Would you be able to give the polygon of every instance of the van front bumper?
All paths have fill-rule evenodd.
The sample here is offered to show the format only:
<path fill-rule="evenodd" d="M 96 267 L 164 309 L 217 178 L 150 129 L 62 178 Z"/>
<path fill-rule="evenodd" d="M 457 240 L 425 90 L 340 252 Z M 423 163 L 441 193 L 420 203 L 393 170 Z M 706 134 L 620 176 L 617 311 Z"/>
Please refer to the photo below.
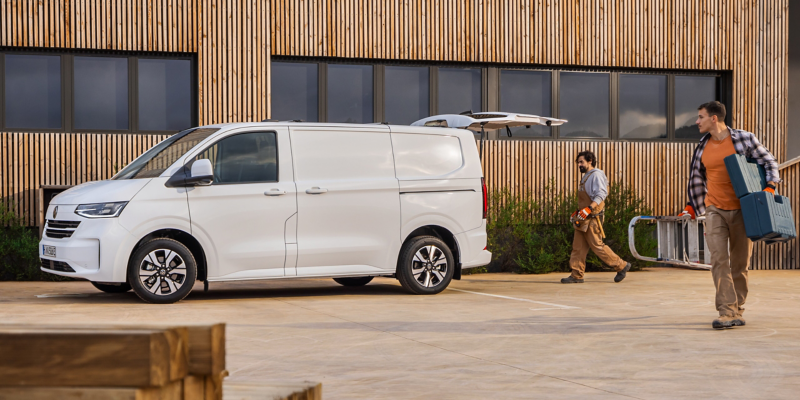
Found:
<path fill-rule="evenodd" d="M 45 227 L 42 239 L 39 244 L 39 256 L 41 260 L 41 270 L 48 273 L 101 282 L 125 282 L 126 268 L 115 268 L 119 263 L 118 256 L 124 252 L 133 238 L 128 231 L 120 225 L 117 218 L 99 218 L 93 219 L 83 218 L 73 213 L 75 205 L 58 205 L 59 211 L 57 221 L 75 223 L 80 223 L 73 229 L 59 229 L 59 231 L 70 231 L 71 235 L 67 237 L 59 238 L 48 236 L 48 229 L 53 230 L 48 222 Z M 54 248 L 55 256 L 50 251 Z M 47 215 L 52 215 L 49 211 Z"/>

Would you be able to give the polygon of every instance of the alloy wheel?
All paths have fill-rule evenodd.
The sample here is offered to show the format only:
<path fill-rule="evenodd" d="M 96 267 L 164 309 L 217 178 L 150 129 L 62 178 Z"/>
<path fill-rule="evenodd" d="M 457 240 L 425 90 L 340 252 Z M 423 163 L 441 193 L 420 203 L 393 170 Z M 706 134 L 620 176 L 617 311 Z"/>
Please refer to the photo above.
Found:
<path fill-rule="evenodd" d="M 432 245 L 427 245 L 420 248 L 415 255 L 412 264 L 412 274 L 415 280 L 422 286 L 428 288 L 435 287 L 445 281 L 448 270 L 447 258 L 444 252 L 436 246 Z"/>
<path fill-rule="evenodd" d="M 187 272 L 185 262 L 177 252 L 167 249 L 156 249 L 147 254 L 142 261 L 139 270 L 139 278 L 146 289 L 151 293 L 157 295 L 168 295 L 174 293 L 180 289 L 186 281 Z"/>

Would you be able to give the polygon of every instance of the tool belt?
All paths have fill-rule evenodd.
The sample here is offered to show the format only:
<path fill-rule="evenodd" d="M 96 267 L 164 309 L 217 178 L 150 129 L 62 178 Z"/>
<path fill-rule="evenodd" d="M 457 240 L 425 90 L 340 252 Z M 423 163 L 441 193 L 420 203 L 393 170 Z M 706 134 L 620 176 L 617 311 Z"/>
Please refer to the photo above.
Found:
<path fill-rule="evenodd" d="M 570 217 L 570 221 L 573 228 L 582 232 L 587 232 L 591 219 L 596 219 L 601 231 L 602 237 L 605 237 L 604 231 L 602 225 L 604 218 L 604 209 L 598 213 L 593 213 L 589 215 L 586 219 L 582 220 L 578 219 L 577 216 L 573 217 Z"/>

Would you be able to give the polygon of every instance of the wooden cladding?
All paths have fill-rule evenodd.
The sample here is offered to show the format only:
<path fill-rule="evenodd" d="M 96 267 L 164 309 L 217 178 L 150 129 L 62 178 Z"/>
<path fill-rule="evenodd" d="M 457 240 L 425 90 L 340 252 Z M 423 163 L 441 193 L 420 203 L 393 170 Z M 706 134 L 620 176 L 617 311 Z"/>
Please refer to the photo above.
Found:
<path fill-rule="evenodd" d="M 731 71 L 732 104 L 728 104 L 734 127 L 752 131 L 780 161 L 784 161 L 787 130 L 788 0 L 270 0 L 0 0 L 0 47 L 85 49 L 148 52 L 184 52 L 197 54 L 199 124 L 257 121 L 270 116 L 270 55 L 486 63 L 541 67 L 551 65 L 581 69 L 645 69 Z M 677 143 L 562 141 L 500 141 L 487 144 L 484 163 L 488 183 L 494 187 L 507 186 L 513 190 L 539 187 L 552 177 L 557 185 L 576 186 L 578 175 L 572 160 L 579 149 L 592 149 L 613 182 L 630 185 L 659 214 L 670 215 L 685 202 L 684 186 L 693 144 Z M 38 185 L 78 184 L 89 180 L 104 179 L 165 136 L 82 134 L 44 134 L 4 132 L 0 134 L 0 197 L 16 201 L 29 224 L 34 224 Z M 756 246 L 755 267 L 798 268 L 797 240 L 784 245 Z M 782 170 L 787 185 L 780 190 L 793 200 L 794 213 L 800 213 L 800 174 L 797 163 Z"/>
<path fill-rule="evenodd" d="M 189 0 L 45 0 L 1 0 L 0 5 L 0 45 L 5 46 L 146 51 L 173 52 L 196 52 L 198 40 L 198 14 L 200 10 L 197 1 Z"/>
<path fill-rule="evenodd" d="M 0 132 L 0 199 L 14 204 L 26 224 L 30 226 L 38 225 L 38 190 L 41 185 L 77 185 L 85 182 L 108 179 L 145 151 L 167 137 L 166 135 L 122 134 L 76 134 L 54 133 L 24 133 Z"/>
<path fill-rule="evenodd" d="M 259 121 L 269 116 L 269 3 L 260 1 L 162 0 L 0 0 L 0 46 L 162 52 L 179 52 L 196 53 L 198 58 L 198 111 L 200 125 L 228 122 Z"/>
<path fill-rule="evenodd" d="M 272 0 L 272 55 L 532 64 L 603 68 L 642 68 L 732 71 L 733 103 L 727 105 L 735 127 L 753 132 L 782 161 L 785 156 L 785 134 L 787 125 L 788 1 L 714 0 L 431 0 Z"/>

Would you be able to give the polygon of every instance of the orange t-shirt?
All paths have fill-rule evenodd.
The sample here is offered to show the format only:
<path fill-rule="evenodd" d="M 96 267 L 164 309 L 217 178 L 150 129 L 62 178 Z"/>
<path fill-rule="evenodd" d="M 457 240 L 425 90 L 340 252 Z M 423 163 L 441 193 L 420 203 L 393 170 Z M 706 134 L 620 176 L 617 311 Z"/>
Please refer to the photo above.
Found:
<path fill-rule="evenodd" d="M 736 210 L 741 209 L 740 202 L 736 195 L 732 185 L 731 180 L 724 162 L 724 158 L 736 153 L 730 135 L 729 134 L 721 143 L 716 142 L 713 138 L 709 138 L 702 155 L 702 162 L 706 170 L 706 179 L 707 195 L 705 199 L 705 204 L 707 207 L 711 205 L 723 210 Z"/>

